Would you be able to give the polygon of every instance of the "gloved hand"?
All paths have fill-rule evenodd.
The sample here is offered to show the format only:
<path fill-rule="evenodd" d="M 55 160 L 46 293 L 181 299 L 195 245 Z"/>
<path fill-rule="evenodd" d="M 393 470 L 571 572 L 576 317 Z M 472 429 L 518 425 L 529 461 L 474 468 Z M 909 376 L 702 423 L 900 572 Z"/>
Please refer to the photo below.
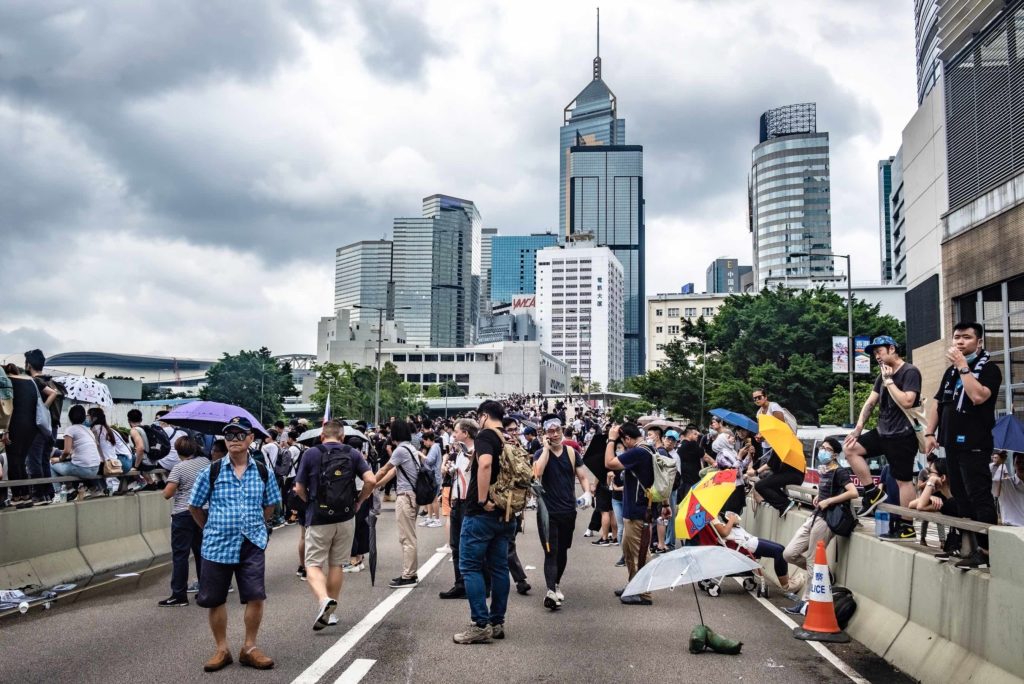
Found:
<path fill-rule="evenodd" d="M 594 498 L 589 492 L 585 492 L 582 496 L 578 497 L 576 501 L 577 508 L 582 509 L 589 508 L 593 506 Z"/>

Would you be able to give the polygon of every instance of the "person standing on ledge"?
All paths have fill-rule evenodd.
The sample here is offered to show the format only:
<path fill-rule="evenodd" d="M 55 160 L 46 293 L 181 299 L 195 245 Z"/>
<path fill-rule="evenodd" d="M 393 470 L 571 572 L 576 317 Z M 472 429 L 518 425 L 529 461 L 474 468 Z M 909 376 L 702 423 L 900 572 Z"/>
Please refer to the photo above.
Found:
<path fill-rule="evenodd" d="M 245 642 L 239 654 L 240 664 L 258 669 L 271 669 L 275 662 L 254 645 L 262 619 L 265 598 L 265 551 L 269 538 L 267 523 L 282 498 L 277 483 L 265 465 L 258 463 L 248 453 L 253 440 L 252 425 L 246 417 L 235 417 L 228 422 L 222 431 L 228 450 L 228 457 L 217 461 L 196 478 L 189 504 L 189 510 L 198 526 L 203 530 L 202 567 L 197 604 L 209 609 L 209 622 L 216 644 L 216 652 L 204 665 L 204 671 L 215 672 L 233 663 L 227 640 L 227 619 L 226 600 L 232 577 L 236 579 L 240 602 L 245 605 Z"/>

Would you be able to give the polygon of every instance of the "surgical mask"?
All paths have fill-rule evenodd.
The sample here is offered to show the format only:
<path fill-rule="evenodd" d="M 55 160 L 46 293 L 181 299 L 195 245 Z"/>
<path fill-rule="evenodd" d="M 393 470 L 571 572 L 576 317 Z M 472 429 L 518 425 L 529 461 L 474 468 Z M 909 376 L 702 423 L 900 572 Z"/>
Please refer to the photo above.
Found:
<path fill-rule="evenodd" d="M 817 460 L 820 465 L 826 465 L 832 461 L 834 457 L 834 454 L 828 450 L 820 449 L 817 453 Z"/>
<path fill-rule="evenodd" d="M 975 352 L 969 355 L 965 356 L 965 360 L 969 363 L 971 363 L 977 358 L 978 354 L 979 353 Z"/>
<path fill-rule="evenodd" d="M 83 423 L 84 426 L 87 427 L 87 428 L 92 426 L 92 422 L 91 420 L 87 418 Z"/>

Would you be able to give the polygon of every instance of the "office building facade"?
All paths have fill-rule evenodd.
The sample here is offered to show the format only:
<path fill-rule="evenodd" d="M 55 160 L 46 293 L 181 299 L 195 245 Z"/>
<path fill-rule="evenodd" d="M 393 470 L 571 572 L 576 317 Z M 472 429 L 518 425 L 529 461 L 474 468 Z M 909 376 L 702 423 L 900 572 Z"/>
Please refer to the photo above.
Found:
<path fill-rule="evenodd" d="M 372 307 L 384 309 L 385 318 L 390 321 L 393 317 L 394 293 L 392 274 L 393 242 L 385 240 L 363 241 L 336 248 L 334 309 L 350 309 L 353 320 L 378 320 L 378 312 L 368 308 L 361 309 L 355 307 Z"/>
<path fill-rule="evenodd" d="M 558 244 L 558 236 L 552 233 L 525 235 L 506 235 L 494 236 L 491 240 L 490 283 L 490 300 L 492 304 L 510 303 L 515 295 L 536 293 L 536 254 L 538 250 Z"/>
<path fill-rule="evenodd" d="M 760 142 L 753 149 L 748 188 L 749 229 L 752 237 L 754 278 L 758 291 L 767 286 L 790 285 L 790 281 L 805 281 L 832 277 L 834 272 L 831 250 L 829 134 L 817 131 L 815 103 L 804 103 L 768 110 L 760 117 Z"/>
<path fill-rule="evenodd" d="M 890 200 L 893 186 L 892 179 L 895 156 L 888 159 L 879 161 L 877 170 L 878 190 L 878 208 L 880 251 L 880 275 L 881 283 L 886 284 L 893 282 L 894 277 L 893 268 L 893 227 Z"/>
<path fill-rule="evenodd" d="M 708 292 L 704 294 L 682 294 L 670 293 L 654 295 L 646 299 L 648 329 L 647 338 L 648 350 L 646 355 L 648 372 L 664 367 L 667 361 L 665 349 L 671 342 L 685 342 L 684 322 L 695 322 L 702 317 L 706 320 L 712 320 L 725 301 L 729 294 Z"/>
<path fill-rule="evenodd" d="M 610 249 L 589 243 L 577 242 L 543 249 L 537 252 L 537 286 L 536 303 L 539 340 L 544 351 L 564 361 L 569 366 L 571 376 L 579 376 L 589 383 L 596 382 L 606 389 L 609 382 L 623 379 L 624 345 L 623 323 L 624 311 L 624 268 Z"/>
<path fill-rule="evenodd" d="M 416 344 L 452 347 L 473 345 L 480 303 L 482 231 L 481 217 L 473 202 L 444 195 L 433 195 L 423 199 L 423 217 L 395 218 L 393 229 L 394 246 L 395 318 L 403 324 L 408 342 Z"/>
<path fill-rule="evenodd" d="M 489 312 L 491 307 L 491 296 L 490 298 L 492 271 L 492 241 L 498 234 L 498 228 L 482 228 L 481 233 L 480 266 L 480 283 L 479 287 L 480 299 L 478 310 L 481 315 Z"/>
<path fill-rule="evenodd" d="M 744 276 L 752 272 L 752 267 L 740 265 L 737 259 L 723 257 L 717 259 L 710 264 L 706 271 L 706 293 L 735 293 L 742 292 Z"/>

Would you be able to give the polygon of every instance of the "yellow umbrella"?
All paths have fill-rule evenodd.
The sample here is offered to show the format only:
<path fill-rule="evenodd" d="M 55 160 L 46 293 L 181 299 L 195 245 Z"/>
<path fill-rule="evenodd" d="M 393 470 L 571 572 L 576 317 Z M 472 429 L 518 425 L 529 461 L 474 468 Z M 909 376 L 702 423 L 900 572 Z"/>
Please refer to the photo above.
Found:
<path fill-rule="evenodd" d="M 802 472 L 806 471 L 806 461 L 802 445 L 796 435 L 786 423 L 769 414 L 758 414 L 759 433 L 768 443 L 779 457 L 782 462 L 791 466 Z"/>
<path fill-rule="evenodd" d="M 688 492 L 678 509 L 675 521 L 675 528 L 678 538 L 690 539 L 713 518 L 718 515 L 726 502 L 736 489 L 736 468 L 710 472 Z"/>

